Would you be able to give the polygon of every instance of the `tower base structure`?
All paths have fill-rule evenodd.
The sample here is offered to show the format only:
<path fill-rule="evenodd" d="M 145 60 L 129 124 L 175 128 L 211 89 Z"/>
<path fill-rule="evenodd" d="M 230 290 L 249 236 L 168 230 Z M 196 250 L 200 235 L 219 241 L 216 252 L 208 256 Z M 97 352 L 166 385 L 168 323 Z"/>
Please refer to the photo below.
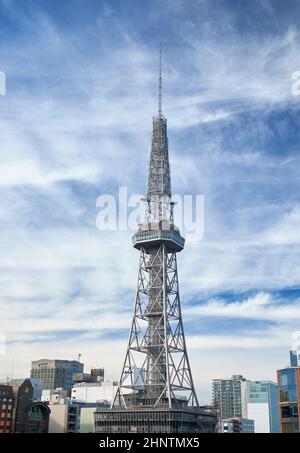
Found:
<path fill-rule="evenodd" d="M 95 413 L 95 432 L 98 433 L 215 433 L 217 420 L 216 415 L 212 410 L 205 407 L 186 407 L 175 409 L 169 409 L 168 407 L 154 408 L 143 408 L 137 406 L 129 409 L 116 408 L 108 409 L 98 409 Z"/>

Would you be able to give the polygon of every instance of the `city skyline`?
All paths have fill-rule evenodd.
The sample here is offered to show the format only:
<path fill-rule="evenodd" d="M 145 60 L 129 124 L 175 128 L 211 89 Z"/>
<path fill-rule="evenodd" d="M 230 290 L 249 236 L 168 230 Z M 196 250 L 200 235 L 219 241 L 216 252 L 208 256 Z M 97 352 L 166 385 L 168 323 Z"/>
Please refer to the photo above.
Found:
<path fill-rule="evenodd" d="M 292 333 L 298 330 L 300 315 L 299 280 L 300 226 L 298 128 L 300 98 L 292 94 L 292 74 L 299 69 L 300 29 L 296 20 L 300 7 L 296 1 L 288 1 L 290 8 L 283 8 L 279 1 L 258 1 L 246 6 L 234 1 L 167 1 L 161 9 L 158 2 L 102 3 L 91 1 L 86 9 L 83 2 L 66 1 L 58 10 L 46 2 L 0 1 L 0 19 L 1 32 L 0 69 L 6 73 L 7 94 L 0 97 L 0 130 L 2 165 L 0 171 L 1 210 L 1 301 L 3 308 L 1 330 L 6 336 L 6 353 L 0 359 L 0 378 L 11 373 L 14 359 L 14 377 L 28 376 L 30 361 L 44 357 L 73 359 L 81 352 L 88 368 L 100 364 L 117 379 L 125 352 L 134 294 L 138 259 L 130 244 L 131 231 L 98 231 L 96 199 L 102 193 L 116 194 L 120 186 L 126 186 L 130 194 L 145 192 L 146 167 L 150 149 L 151 117 L 156 113 L 156 77 L 159 40 L 163 42 L 166 86 L 164 108 L 169 128 L 173 190 L 177 193 L 202 194 L 205 198 L 205 225 L 203 241 L 186 243 L 185 253 L 178 259 L 182 308 L 191 366 L 200 403 L 209 402 L 211 378 L 242 374 L 252 380 L 276 380 L 276 369 L 288 364 L 287 351 L 293 344 Z"/>

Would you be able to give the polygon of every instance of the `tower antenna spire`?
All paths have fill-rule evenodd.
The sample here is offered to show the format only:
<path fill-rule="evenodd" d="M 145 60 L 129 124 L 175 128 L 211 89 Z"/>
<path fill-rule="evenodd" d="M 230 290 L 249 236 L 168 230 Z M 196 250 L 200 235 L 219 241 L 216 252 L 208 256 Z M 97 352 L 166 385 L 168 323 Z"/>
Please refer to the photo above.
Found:
<path fill-rule="evenodd" d="M 159 64 L 159 68 L 158 87 L 158 117 L 161 117 L 162 115 L 162 44 L 160 41 L 160 45 Z"/>

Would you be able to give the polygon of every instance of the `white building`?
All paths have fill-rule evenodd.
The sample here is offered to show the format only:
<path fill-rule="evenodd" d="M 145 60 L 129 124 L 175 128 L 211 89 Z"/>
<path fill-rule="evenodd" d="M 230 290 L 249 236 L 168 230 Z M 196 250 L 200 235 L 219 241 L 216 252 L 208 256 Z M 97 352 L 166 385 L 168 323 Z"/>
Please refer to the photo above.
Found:
<path fill-rule="evenodd" d="M 70 400 L 67 396 L 67 392 L 61 388 L 58 388 L 54 390 L 43 390 L 41 398 L 41 401 L 44 402 L 51 404 L 67 404 Z"/>
<path fill-rule="evenodd" d="M 48 404 L 51 411 L 49 421 L 49 433 L 74 433 L 79 432 L 80 414 L 80 406 L 77 404 L 72 404 L 70 398 L 67 397 L 67 391 L 61 388 L 58 388 L 54 390 L 43 390 L 42 395 L 42 401 Z"/>
<path fill-rule="evenodd" d="M 105 381 L 102 383 L 81 383 L 77 384 L 72 388 L 71 397 L 71 402 L 88 403 L 107 402 L 112 403 L 117 390 L 117 383 L 113 381 Z"/>

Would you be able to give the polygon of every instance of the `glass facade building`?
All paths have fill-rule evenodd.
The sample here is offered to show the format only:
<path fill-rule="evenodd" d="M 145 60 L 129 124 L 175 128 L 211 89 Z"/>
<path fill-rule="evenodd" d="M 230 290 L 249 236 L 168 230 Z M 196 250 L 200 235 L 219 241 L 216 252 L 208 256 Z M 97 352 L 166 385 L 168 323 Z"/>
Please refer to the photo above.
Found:
<path fill-rule="evenodd" d="M 281 433 L 292 433 L 299 432 L 299 416 L 300 394 L 300 367 L 290 366 L 277 371 L 279 401 Z"/>
<path fill-rule="evenodd" d="M 248 381 L 247 386 L 247 413 L 249 418 L 254 420 L 255 424 L 255 433 L 276 433 L 280 432 L 280 424 L 278 400 L 278 388 L 276 382 L 266 381 Z"/>
<path fill-rule="evenodd" d="M 293 366 L 300 366 L 300 350 L 298 349 L 294 350 L 290 350 L 290 365 Z"/>

